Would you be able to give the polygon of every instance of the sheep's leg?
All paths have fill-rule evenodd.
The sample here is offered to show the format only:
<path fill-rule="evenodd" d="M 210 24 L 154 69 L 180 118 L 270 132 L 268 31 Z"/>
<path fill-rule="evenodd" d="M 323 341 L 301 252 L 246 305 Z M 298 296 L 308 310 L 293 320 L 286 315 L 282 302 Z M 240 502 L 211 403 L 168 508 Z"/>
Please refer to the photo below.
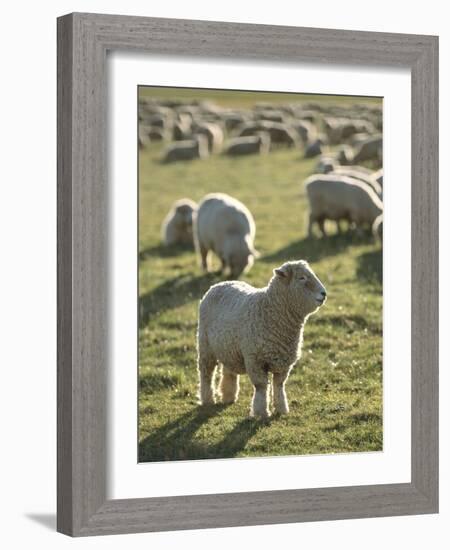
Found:
<path fill-rule="evenodd" d="M 204 352 L 200 351 L 198 360 L 199 382 L 199 394 L 201 405 L 214 404 L 214 376 L 217 363 L 214 357 Z"/>
<path fill-rule="evenodd" d="M 223 404 L 229 404 L 233 403 L 237 400 L 239 392 L 239 375 L 234 374 L 224 367 L 220 383 L 220 391 Z"/>
<path fill-rule="evenodd" d="M 274 409 L 276 413 L 281 414 L 289 414 L 289 408 L 286 394 L 285 389 L 285 383 L 288 377 L 288 373 L 274 373 L 273 378 L 273 397 Z"/>
<path fill-rule="evenodd" d="M 319 218 L 318 221 L 319 228 L 321 232 L 323 237 L 326 237 L 327 235 L 325 229 L 325 219 L 323 218 Z"/>
<path fill-rule="evenodd" d="M 365 235 L 364 233 L 364 229 L 361 224 L 356 224 L 355 234 L 358 239 L 363 239 Z"/>
<path fill-rule="evenodd" d="M 220 274 L 224 274 L 226 270 L 227 266 L 226 262 L 224 258 L 220 258 L 221 263 Z"/>
<path fill-rule="evenodd" d="M 308 237 L 311 238 L 314 236 L 313 231 L 313 226 L 315 221 L 315 217 L 314 217 L 311 212 L 309 216 L 308 231 Z"/>
<path fill-rule="evenodd" d="M 208 271 L 208 264 L 207 260 L 208 256 L 208 249 L 206 248 L 201 244 L 199 244 L 199 248 L 201 259 L 201 265 L 202 269 L 206 272 Z"/>
<path fill-rule="evenodd" d="M 268 394 L 269 384 L 268 373 L 254 365 L 246 365 L 246 369 L 254 388 L 251 410 L 251 416 L 267 418 L 271 415 L 268 408 Z"/>

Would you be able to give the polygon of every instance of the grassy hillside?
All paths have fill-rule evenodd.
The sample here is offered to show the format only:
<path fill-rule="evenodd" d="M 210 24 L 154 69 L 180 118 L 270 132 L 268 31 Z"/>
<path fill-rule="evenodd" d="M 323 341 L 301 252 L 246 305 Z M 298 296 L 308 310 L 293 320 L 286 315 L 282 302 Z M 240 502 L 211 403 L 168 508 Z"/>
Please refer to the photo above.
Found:
<path fill-rule="evenodd" d="M 349 235 L 337 236 L 330 224 L 331 236 L 325 239 L 306 239 L 308 208 L 302 182 L 312 171 L 316 161 L 301 159 L 301 151 L 280 149 L 262 157 L 232 158 L 213 156 L 206 160 L 163 165 L 159 163 L 163 145 L 152 144 L 140 153 L 139 258 L 140 327 L 139 332 L 139 461 L 150 461 L 223 457 L 376 451 L 382 449 L 382 258 L 381 247 L 370 240 L 357 240 Z M 254 214 L 257 230 L 255 243 L 262 256 L 243 279 L 255 286 L 266 286 L 274 268 L 289 259 L 307 259 L 327 288 L 329 300 L 318 313 L 310 318 L 305 328 L 302 358 L 288 380 L 287 391 L 291 409 L 290 416 L 271 419 L 268 424 L 248 417 L 252 389 L 247 377 L 241 377 L 241 392 L 238 403 L 227 407 L 217 406 L 202 408 L 198 406 L 195 338 L 198 301 L 207 289 L 219 279 L 213 274 L 202 275 L 193 249 L 166 250 L 160 246 L 160 224 L 174 200 L 187 196 L 198 202 L 206 193 L 219 191 L 231 194 L 246 204 Z M 240 92 L 224 101 L 235 106 L 245 106 L 248 98 Z M 223 104 L 209 92 L 208 98 Z"/>

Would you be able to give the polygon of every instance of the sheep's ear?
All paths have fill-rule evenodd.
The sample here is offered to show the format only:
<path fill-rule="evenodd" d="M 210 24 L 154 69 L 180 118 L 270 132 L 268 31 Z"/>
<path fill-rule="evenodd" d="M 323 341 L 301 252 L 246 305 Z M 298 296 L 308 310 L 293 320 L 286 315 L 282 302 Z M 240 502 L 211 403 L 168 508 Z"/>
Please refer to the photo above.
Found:
<path fill-rule="evenodd" d="M 289 284 L 292 278 L 292 271 L 289 265 L 278 268 L 274 269 L 274 274 L 285 284 Z"/>

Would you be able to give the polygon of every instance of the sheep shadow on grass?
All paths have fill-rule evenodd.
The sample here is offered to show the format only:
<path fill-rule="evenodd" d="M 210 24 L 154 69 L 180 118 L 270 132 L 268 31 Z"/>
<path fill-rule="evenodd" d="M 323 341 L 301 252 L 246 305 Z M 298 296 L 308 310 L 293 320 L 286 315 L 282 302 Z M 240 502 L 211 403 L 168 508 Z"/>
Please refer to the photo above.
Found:
<path fill-rule="evenodd" d="M 218 404 L 198 407 L 180 416 L 175 420 L 169 422 L 158 428 L 139 443 L 139 462 L 145 462 L 152 461 L 185 460 L 219 458 L 233 458 L 244 448 L 251 437 L 264 427 L 263 423 L 257 419 L 247 418 L 241 420 L 219 441 L 209 443 L 199 439 L 195 440 L 195 435 L 198 430 L 211 419 L 225 411 L 228 405 Z"/>
<path fill-rule="evenodd" d="M 155 288 L 139 297 L 139 327 L 144 328 L 152 316 L 183 305 L 195 300 L 199 300 L 211 285 L 219 281 L 216 275 L 212 273 L 206 273 L 199 276 L 194 276 L 191 272 L 184 275 L 180 275 L 172 279 L 165 281 Z"/>
<path fill-rule="evenodd" d="M 272 253 L 262 257 L 260 261 L 269 263 L 278 262 L 282 262 L 294 259 L 304 259 L 310 262 L 316 262 L 326 257 L 336 255 L 342 252 L 355 243 L 355 235 L 351 232 L 340 234 L 335 234 L 330 236 L 319 238 L 315 238 L 307 237 L 303 239 L 289 243 L 288 245 Z"/>
<path fill-rule="evenodd" d="M 139 261 L 144 261 L 149 258 L 155 257 L 164 258 L 171 258 L 179 256 L 188 253 L 194 252 L 194 245 L 184 245 L 180 244 L 167 246 L 160 244 L 155 246 L 145 248 L 139 251 Z"/>

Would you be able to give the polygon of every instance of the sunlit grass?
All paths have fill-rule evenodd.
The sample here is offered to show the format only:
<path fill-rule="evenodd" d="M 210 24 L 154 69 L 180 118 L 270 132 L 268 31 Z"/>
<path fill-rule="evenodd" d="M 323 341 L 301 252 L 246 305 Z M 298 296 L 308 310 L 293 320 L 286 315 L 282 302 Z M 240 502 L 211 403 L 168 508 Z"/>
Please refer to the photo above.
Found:
<path fill-rule="evenodd" d="M 306 240 L 307 205 L 302 182 L 313 170 L 315 160 L 304 160 L 299 150 L 279 149 L 266 156 L 231 159 L 224 156 L 213 156 L 206 160 L 163 165 L 159 163 L 163 146 L 154 144 L 140 153 L 139 249 L 140 324 L 139 341 L 139 405 L 140 461 L 368 451 L 382 450 L 382 258 L 380 246 L 369 239 L 357 240 L 350 235 L 338 236 L 330 224 L 330 238 Z M 289 259 L 307 259 L 327 288 L 329 297 L 325 306 L 309 320 L 305 330 L 302 358 L 286 384 L 292 413 L 264 424 L 248 417 L 252 389 L 246 376 L 241 377 L 241 394 L 238 402 L 232 406 L 200 408 L 197 403 L 197 381 L 195 339 L 198 301 L 209 286 L 219 280 L 216 276 L 201 273 L 193 250 L 166 250 L 160 247 L 160 224 L 174 200 L 186 196 L 198 201 L 208 192 L 224 191 L 243 201 L 253 213 L 257 228 L 255 244 L 262 256 L 243 279 L 255 286 L 266 286 L 274 267 Z"/>

